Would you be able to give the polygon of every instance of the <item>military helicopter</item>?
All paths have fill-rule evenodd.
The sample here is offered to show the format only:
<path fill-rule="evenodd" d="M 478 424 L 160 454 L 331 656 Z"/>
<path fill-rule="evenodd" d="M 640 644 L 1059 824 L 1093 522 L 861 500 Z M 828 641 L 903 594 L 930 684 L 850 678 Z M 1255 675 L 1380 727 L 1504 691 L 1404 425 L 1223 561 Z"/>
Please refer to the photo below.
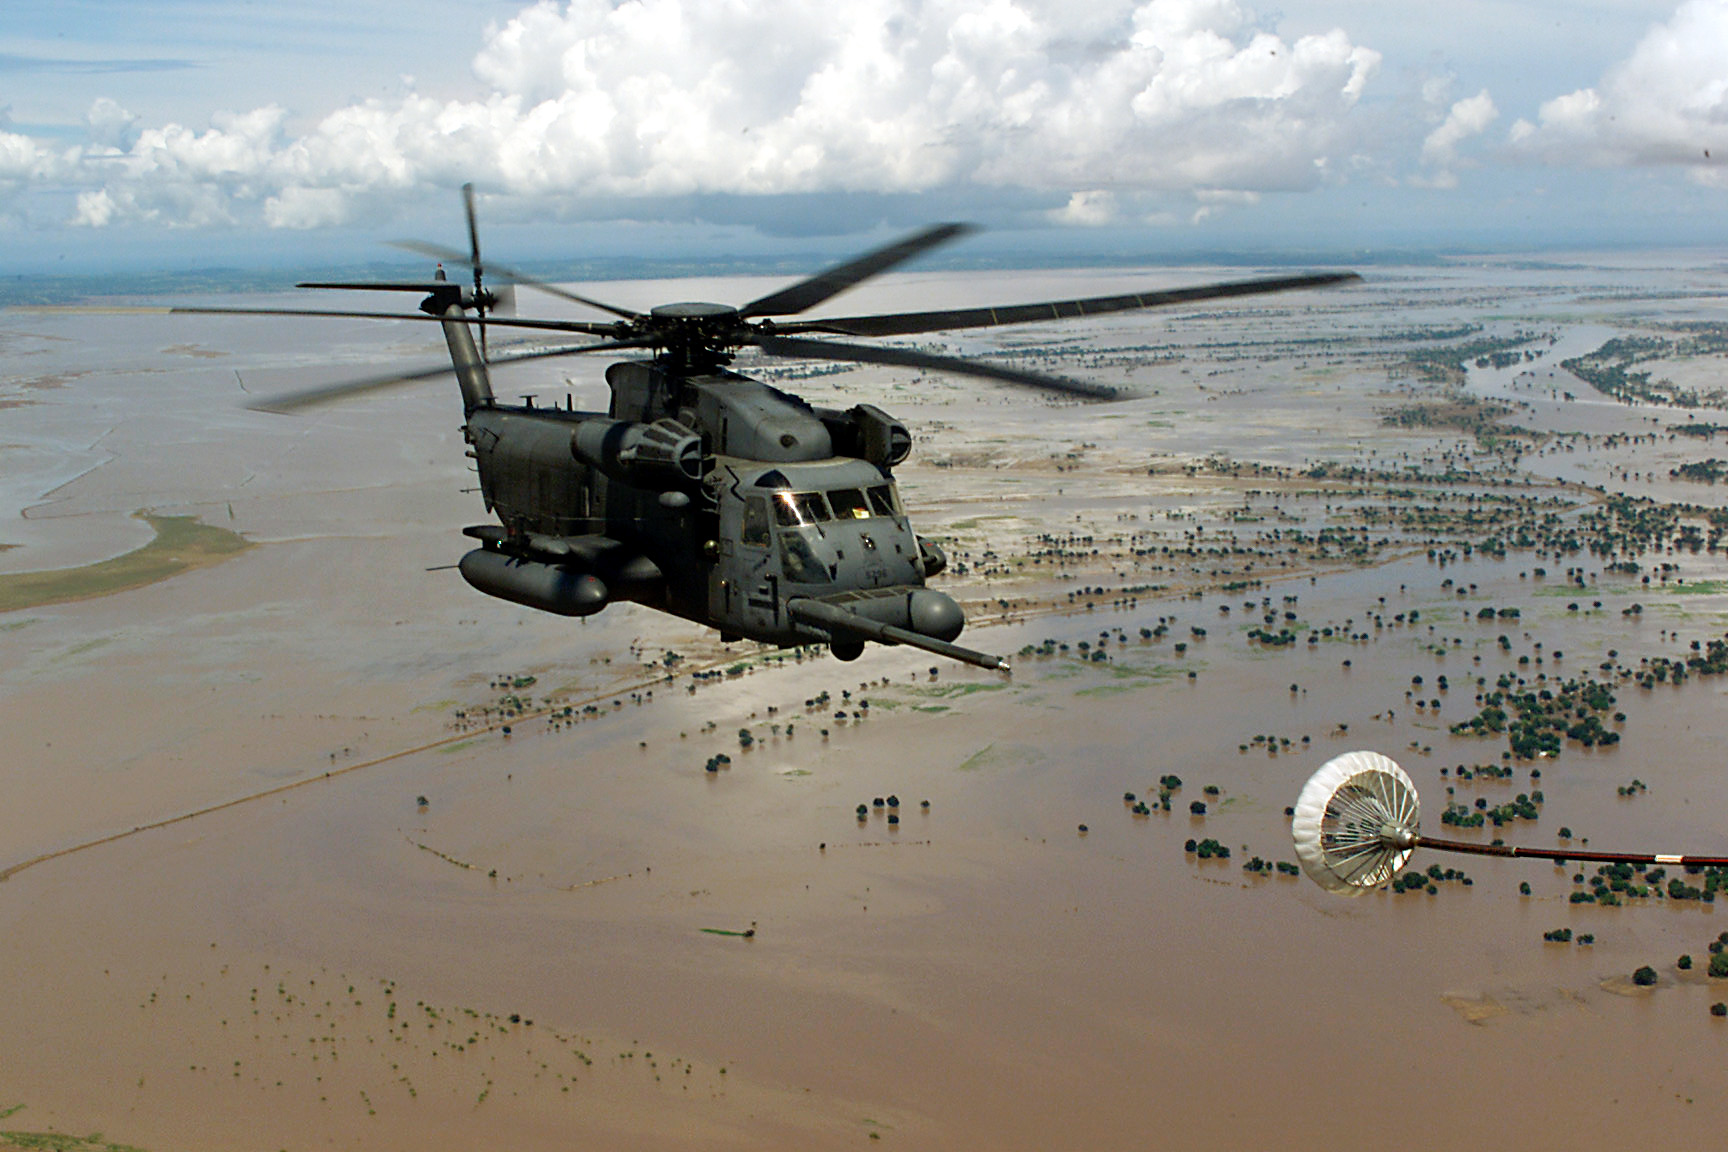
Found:
<path fill-rule="evenodd" d="M 185 307 L 176 311 L 424 320 L 442 325 L 450 367 L 385 375 L 279 396 L 253 406 L 280 413 L 434 375 L 455 374 L 463 401 L 464 432 L 486 507 L 499 521 L 462 530 L 479 543 L 457 565 L 466 582 L 481 592 L 549 613 L 582 618 L 620 601 L 634 602 L 715 628 L 724 642 L 745 638 L 783 647 L 825 643 L 839 660 L 857 660 L 868 642 L 907 645 L 989 669 L 1008 670 L 1005 659 L 954 644 L 966 621 L 958 603 L 926 583 L 947 566 L 942 549 L 914 532 L 892 474 L 913 444 L 905 424 L 868 402 L 842 410 L 821 407 L 728 368 L 735 352 L 748 346 L 774 357 L 905 366 L 960 374 L 1087 399 L 1109 399 L 1115 390 L 1062 377 L 894 346 L 868 346 L 814 336 L 881 337 L 1054 320 L 1331 285 L 1358 279 L 1353 273 L 1305 274 L 1125 295 L 997 307 L 786 321 L 860 283 L 973 230 L 959 223 L 933 226 L 739 307 L 699 302 L 666 304 L 643 313 L 602 302 L 482 260 L 472 185 L 463 187 L 469 251 L 416 242 L 400 246 L 472 270 L 471 287 L 450 281 L 441 262 L 433 279 L 415 282 L 304 282 L 302 288 L 423 293 L 418 313 Z M 612 364 L 604 374 L 612 397 L 606 412 L 501 402 L 492 392 L 491 369 L 530 360 L 628 351 L 645 355 Z M 610 315 L 611 321 L 534 320 L 512 316 L 510 293 L 486 287 L 486 273 Z M 596 340 L 487 355 L 487 325 L 587 336 Z"/>

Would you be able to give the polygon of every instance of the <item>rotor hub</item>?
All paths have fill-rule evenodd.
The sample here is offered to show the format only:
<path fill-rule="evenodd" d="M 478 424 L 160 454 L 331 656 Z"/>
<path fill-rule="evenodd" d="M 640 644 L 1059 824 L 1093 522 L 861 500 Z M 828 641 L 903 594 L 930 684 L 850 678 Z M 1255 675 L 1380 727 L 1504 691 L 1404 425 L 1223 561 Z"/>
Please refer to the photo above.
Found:
<path fill-rule="evenodd" d="M 653 307 L 644 321 L 638 321 L 638 330 L 650 336 L 666 350 L 679 371 L 711 372 L 730 362 L 730 352 L 740 344 L 746 325 L 738 309 L 727 305 L 704 302 L 681 302 Z"/>
<path fill-rule="evenodd" d="M 727 305 L 703 302 L 683 302 L 656 306 L 651 309 L 650 315 L 657 320 L 680 321 L 710 321 L 734 319 L 738 317 L 738 309 Z"/>

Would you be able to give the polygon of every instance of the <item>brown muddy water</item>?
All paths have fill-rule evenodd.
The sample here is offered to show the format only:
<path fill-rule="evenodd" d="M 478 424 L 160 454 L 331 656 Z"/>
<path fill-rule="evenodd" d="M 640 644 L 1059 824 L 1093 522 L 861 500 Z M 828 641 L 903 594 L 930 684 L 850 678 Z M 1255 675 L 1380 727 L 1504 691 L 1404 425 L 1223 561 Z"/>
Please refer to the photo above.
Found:
<path fill-rule="evenodd" d="M 1711 449 L 1672 425 L 1727 420 L 1719 409 L 1613 404 L 1574 381 L 1572 400 L 1485 368 L 1465 386 L 1526 403 L 1507 422 L 1562 431 L 1513 455 L 1453 427 L 1388 427 L 1382 414 L 1431 395 L 1408 354 L 1497 334 L 1534 353 L 1721 316 L 1713 296 L 1685 297 L 1697 266 L 1582 259 L 1560 267 L 1388 270 L 1341 294 L 967 341 L 1137 388 L 1139 399 L 1087 408 L 879 371 L 776 380 L 820 403 L 865 397 L 907 418 L 920 440 L 900 480 L 917 525 L 951 551 L 974 645 L 1015 657 L 1011 679 L 876 647 L 857 663 L 761 652 L 625 606 L 578 625 L 482 599 L 447 571 L 481 512 L 462 464 L 451 397 L 433 386 L 293 420 L 233 412 L 238 389 L 427 349 L 406 335 L 337 325 L 321 355 L 278 328 L 149 317 L 0 316 L 6 345 L 64 383 L 25 389 L 6 413 L 7 572 L 90 563 L 148 540 L 131 512 L 193 513 L 261 544 L 227 562 L 128 593 L 0 615 L 0 870 L 0 1131 L 90 1134 L 148 1149 L 516 1147 L 1294 1148 L 1486 1130 L 1515 1148 L 1715 1147 L 1728 1114 L 1726 982 L 1702 971 L 1727 913 L 1697 900 L 1570 904 L 1575 866 L 1418 855 L 1470 878 L 1346 901 L 1246 860 L 1293 861 L 1284 809 L 1325 758 L 1361 746 L 1393 755 L 1417 780 L 1432 833 L 1444 807 L 1542 790 L 1541 818 L 1456 835 L 1551 845 L 1563 825 L 1598 848 L 1728 853 L 1721 676 L 1613 687 L 1619 744 L 1508 761 L 1506 738 L 1451 735 L 1502 674 L 1538 688 L 1656 657 L 1679 659 L 1728 630 L 1728 572 L 1719 554 L 1654 542 L 1629 573 L 1553 546 L 1461 555 L 1487 528 L 1384 518 L 1506 495 L 1573 524 L 1612 491 L 1719 508 L 1713 488 L 1667 476 Z M 908 277 L 894 283 L 919 307 L 1003 292 L 1000 278 Z M 535 701 L 510 734 L 457 721 L 513 692 Z M 1676 355 L 1649 368 L 1694 383 L 1723 375 L 1721 354 Z M 1291 543 L 1328 526 L 1369 532 L 1359 557 Z M 1045 273 L 1020 296 L 1108 289 L 1105 277 Z M 1123 794 L 1154 800 L 1166 773 L 1182 777 L 1170 811 L 1135 816 Z M 1359 482 L 1299 476 L 1320 461 L 1364 469 Z M 723 282 L 679 295 L 750 299 L 759 286 Z M 1298 642 L 1276 648 L 1250 636 L 1268 614 Z M 1230 859 L 1197 861 L 1183 843 L 1211 837 Z M 1458 779 L 1457 766 L 1504 765 L 1510 779 Z M 549 369 L 515 391 L 562 389 Z M 1562 926 L 1594 943 L 1543 943 Z"/>

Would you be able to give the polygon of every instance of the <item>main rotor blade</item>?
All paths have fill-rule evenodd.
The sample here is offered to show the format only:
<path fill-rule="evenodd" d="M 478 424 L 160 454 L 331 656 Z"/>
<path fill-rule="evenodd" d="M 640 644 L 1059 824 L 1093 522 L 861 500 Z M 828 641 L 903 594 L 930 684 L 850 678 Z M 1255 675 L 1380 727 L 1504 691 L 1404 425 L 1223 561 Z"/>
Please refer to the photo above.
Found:
<path fill-rule="evenodd" d="M 371 282 L 333 282 L 319 281 L 297 282 L 294 286 L 298 288 L 410 292 L 424 294 L 430 294 L 450 288 L 449 281 L 426 280 L 425 281 Z"/>
<path fill-rule="evenodd" d="M 476 213 L 474 185 L 469 181 L 461 187 L 470 246 L 470 264 L 473 275 L 473 305 L 478 319 L 477 323 L 481 360 L 484 364 L 488 359 L 488 344 L 485 320 L 487 313 L 487 296 L 484 289 L 484 280 Z"/>
<path fill-rule="evenodd" d="M 783 338 L 756 330 L 747 341 L 773 356 L 914 367 L 989 379 L 1039 390 L 1100 400 L 1117 398 L 1121 395 L 1115 388 L 980 361 L 963 359 L 892 346 L 864 346 L 828 341 Z"/>
<path fill-rule="evenodd" d="M 493 261 L 489 266 L 492 272 L 507 279 L 563 299 L 613 314 L 627 320 L 639 318 L 639 313 L 578 294 L 537 279 Z M 411 240 L 390 241 L 392 246 L 458 265 L 470 265 L 470 258 L 458 250 L 431 243 Z"/>
<path fill-rule="evenodd" d="M 476 317 L 459 317 L 435 316 L 422 313 L 402 313 L 347 310 L 261 309 L 233 307 L 173 307 L 163 310 L 173 314 L 199 314 L 373 319 L 439 323 L 452 321 L 474 325 L 480 323 Z M 616 337 L 618 327 L 613 323 L 595 323 L 576 321 L 522 319 L 510 317 L 499 318 L 495 313 L 485 322 L 494 325 L 544 331 L 575 333 L 605 338 Z"/>
<path fill-rule="evenodd" d="M 748 318 L 797 314 L 842 292 L 865 279 L 879 274 L 924 252 L 975 230 L 975 226 L 959 223 L 949 223 L 931 227 L 904 239 L 827 270 L 787 288 L 746 305 L 738 311 L 741 317 Z"/>
<path fill-rule="evenodd" d="M 1212 299 L 1256 295 L 1351 282 L 1362 279 L 1354 272 L 1342 272 L 1256 279 L 1142 293 L 1020 305 L 789 322 L 775 326 L 781 333 L 816 332 L 856 336 L 887 336 L 1055 320 L 1177 305 Z"/>
<path fill-rule="evenodd" d="M 384 390 L 451 373 L 454 369 L 449 364 L 411 372 L 401 372 L 341 382 L 279 394 L 254 401 L 245 405 L 249 410 L 279 414 L 285 414 L 350 397 Z"/>
<path fill-rule="evenodd" d="M 409 372 L 399 372 L 340 382 L 267 397 L 247 405 L 252 410 L 281 414 L 437 377 L 453 372 L 452 364 L 445 364 Z M 522 362 L 600 351 L 611 351 L 649 346 L 645 340 L 622 340 L 577 346 L 542 348 L 513 355 L 503 355 L 490 362 L 489 368 Z"/>
<path fill-rule="evenodd" d="M 475 192 L 472 182 L 463 184 L 461 191 L 464 205 L 467 228 L 470 241 L 470 256 L 468 263 L 472 269 L 476 278 L 476 295 L 481 291 L 480 279 L 483 271 L 480 251 L 475 203 Z"/>

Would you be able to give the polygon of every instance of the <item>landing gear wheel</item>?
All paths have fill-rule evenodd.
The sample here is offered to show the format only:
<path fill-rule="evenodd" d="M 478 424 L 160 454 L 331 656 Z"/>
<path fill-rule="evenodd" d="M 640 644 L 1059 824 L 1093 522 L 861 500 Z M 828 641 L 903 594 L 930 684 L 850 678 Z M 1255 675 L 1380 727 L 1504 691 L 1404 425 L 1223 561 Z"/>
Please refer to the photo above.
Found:
<path fill-rule="evenodd" d="M 862 655 L 865 646 L 863 641 L 834 641 L 830 646 L 832 654 L 838 659 L 845 662 L 854 661 Z"/>

